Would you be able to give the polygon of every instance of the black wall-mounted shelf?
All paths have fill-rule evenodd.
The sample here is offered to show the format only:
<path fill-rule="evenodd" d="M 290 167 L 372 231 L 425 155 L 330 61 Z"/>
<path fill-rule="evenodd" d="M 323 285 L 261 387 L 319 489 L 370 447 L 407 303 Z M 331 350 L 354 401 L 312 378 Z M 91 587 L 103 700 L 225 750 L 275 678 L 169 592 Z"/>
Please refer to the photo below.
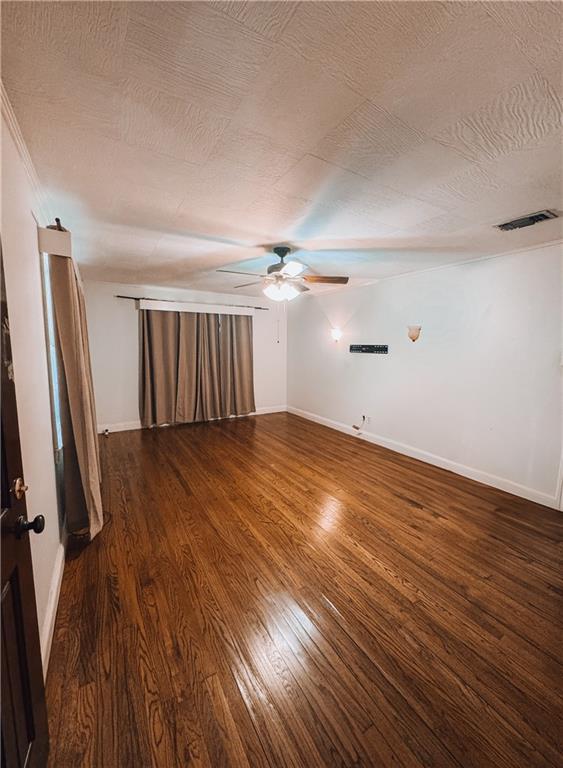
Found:
<path fill-rule="evenodd" d="M 388 354 L 388 345 L 376 344 L 351 344 L 349 347 L 349 351 L 352 353 L 358 353 L 381 354 Z"/>

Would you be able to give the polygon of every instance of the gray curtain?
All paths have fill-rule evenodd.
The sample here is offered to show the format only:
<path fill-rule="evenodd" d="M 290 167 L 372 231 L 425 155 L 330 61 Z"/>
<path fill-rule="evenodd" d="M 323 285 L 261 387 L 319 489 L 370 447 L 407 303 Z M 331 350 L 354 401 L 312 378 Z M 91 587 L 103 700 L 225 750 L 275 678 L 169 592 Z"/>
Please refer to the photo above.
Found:
<path fill-rule="evenodd" d="M 75 273 L 72 259 L 63 256 L 49 255 L 49 271 L 59 358 L 61 365 L 59 372 L 60 415 L 63 434 L 64 452 L 65 513 L 67 530 L 70 534 L 92 539 L 103 527 L 103 516 L 101 496 L 101 475 L 97 426 L 83 291 Z"/>
<path fill-rule="evenodd" d="M 156 425 L 204 421 L 236 415 L 243 415 L 255 411 L 253 372 L 252 316 L 140 310 L 140 416 L 142 425 L 148 427 Z"/>

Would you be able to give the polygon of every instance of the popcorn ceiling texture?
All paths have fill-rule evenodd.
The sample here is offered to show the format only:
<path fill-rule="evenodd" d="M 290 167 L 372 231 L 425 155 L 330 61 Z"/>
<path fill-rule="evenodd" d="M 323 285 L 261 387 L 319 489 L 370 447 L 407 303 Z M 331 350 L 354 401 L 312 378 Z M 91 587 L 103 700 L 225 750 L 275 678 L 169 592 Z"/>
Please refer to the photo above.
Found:
<path fill-rule="evenodd" d="M 563 208 L 560 154 L 561 95 L 560 42 L 562 5 L 557 3 L 323 2 L 3 3 L 2 7 L 2 77 L 36 169 L 54 210 L 73 233 L 74 251 L 86 276 L 99 279 L 229 291 L 240 279 L 212 271 L 229 263 L 255 273 L 272 261 L 260 245 L 287 240 L 310 251 L 299 256 L 319 272 L 351 275 L 354 283 L 537 245 L 561 237 L 561 220 L 501 235 L 492 225 L 542 208 Z"/>

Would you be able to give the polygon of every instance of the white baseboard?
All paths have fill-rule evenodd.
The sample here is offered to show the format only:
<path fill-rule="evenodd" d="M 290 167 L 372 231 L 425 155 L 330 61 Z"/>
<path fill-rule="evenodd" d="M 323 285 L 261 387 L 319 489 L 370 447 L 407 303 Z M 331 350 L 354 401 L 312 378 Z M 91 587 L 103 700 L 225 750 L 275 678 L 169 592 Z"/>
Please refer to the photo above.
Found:
<path fill-rule="evenodd" d="M 250 415 L 258 415 L 274 413 L 285 412 L 287 411 L 287 405 L 276 405 L 274 406 L 266 406 L 257 408 L 255 412 Z"/>
<path fill-rule="evenodd" d="M 65 563 L 65 545 L 60 542 L 57 552 L 53 569 L 46 611 L 40 635 L 40 643 L 42 660 L 42 664 L 44 677 L 46 677 L 54 632 L 57 611 L 61 586 Z"/>
<path fill-rule="evenodd" d="M 106 429 L 110 432 L 126 431 L 133 430 L 141 429 L 141 424 L 139 419 L 135 421 L 125 422 L 109 424 L 98 424 L 97 429 L 99 434 L 103 433 Z"/>
<path fill-rule="evenodd" d="M 460 475 L 529 500 L 555 509 L 559 509 L 559 500 L 557 495 L 551 495 L 498 476 L 458 463 L 437 455 L 374 433 L 363 430 L 359 438 L 408 456 L 453 472 Z M 292 406 L 287 406 L 288 412 L 350 435 L 357 435 L 356 431 L 350 426 Z"/>

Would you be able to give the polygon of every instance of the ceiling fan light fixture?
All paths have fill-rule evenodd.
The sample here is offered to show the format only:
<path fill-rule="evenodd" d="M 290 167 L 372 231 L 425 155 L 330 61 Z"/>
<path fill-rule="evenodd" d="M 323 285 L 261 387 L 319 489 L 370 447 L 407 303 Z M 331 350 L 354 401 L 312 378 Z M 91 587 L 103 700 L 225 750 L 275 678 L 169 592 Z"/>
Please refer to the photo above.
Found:
<path fill-rule="evenodd" d="M 263 288 L 263 292 L 266 297 L 274 301 L 283 301 L 284 299 L 283 293 L 281 290 L 281 286 L 275 283 L 269 283 Z"/>
<path fill-rule="evenodd" d="M 290 301 L 299 295 L 299 292 L 296 287 L 290 284 L 286 283 L 281 287 L 284 292 L 284 298 L 288 301 Z"/>
<path fill-rule="evenodd" d="M 275 281 L 268 284 L 263 288 L 263 293 L 269 298 L 274 301 L 290 301 L 301 293 L 292 285 L 288 283 Z"/>

